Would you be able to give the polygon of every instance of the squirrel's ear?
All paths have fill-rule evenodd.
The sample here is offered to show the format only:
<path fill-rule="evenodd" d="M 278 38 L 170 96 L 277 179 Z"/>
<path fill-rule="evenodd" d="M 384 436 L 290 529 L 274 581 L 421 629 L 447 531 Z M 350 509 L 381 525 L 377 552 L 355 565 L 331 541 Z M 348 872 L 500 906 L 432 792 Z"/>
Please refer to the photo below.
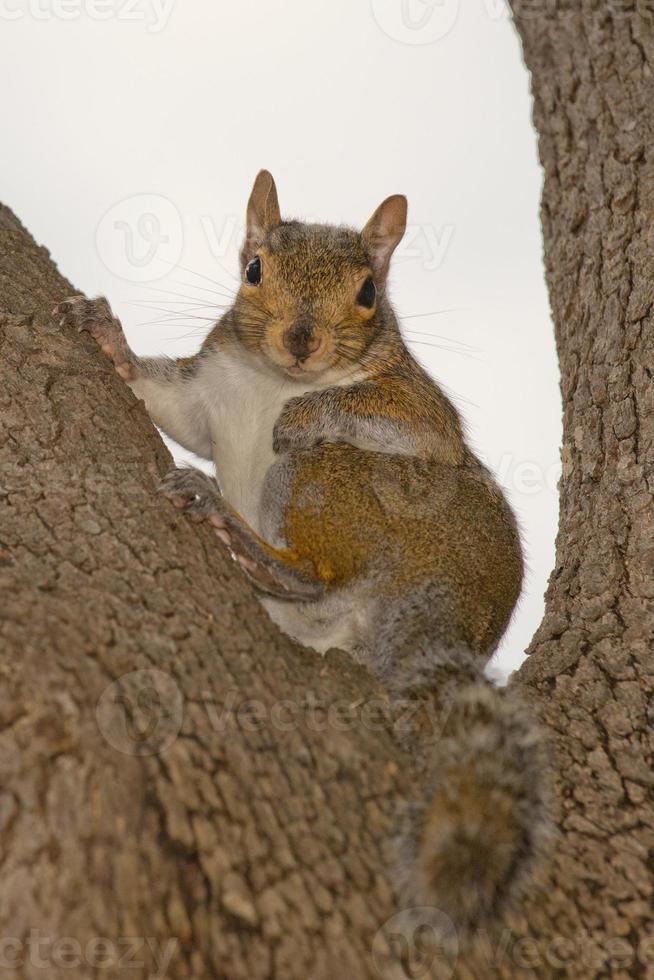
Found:
<path fill-rule="evenodd" d="M 273 177 L 268 170 L 261 170 L 256 177 L 247 206 L 246 221 L 246 235 L 241 254 L 242 261 L 247 263 L 253 256 L 270 229 L 281 222 L 281 218 L 276 187 Z"/>
<path fill-rule="evenodd" d="M 369 254 L 374 276 L 378 282 L 383 282 L 386 277 L 391 257 L 396 247 L 402 238 L 406 229 L 407 211 L 407 198 L 403 195 L 393 195 L 384 200 L 374 213 L 362 231 L 362 237 Z"/>

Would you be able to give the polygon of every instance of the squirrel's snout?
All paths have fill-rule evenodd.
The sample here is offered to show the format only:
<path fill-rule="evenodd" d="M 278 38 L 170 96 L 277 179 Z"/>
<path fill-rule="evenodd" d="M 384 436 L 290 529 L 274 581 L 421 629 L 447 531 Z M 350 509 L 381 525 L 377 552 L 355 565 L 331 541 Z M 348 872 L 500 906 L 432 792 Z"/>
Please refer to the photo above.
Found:
<path fill-rule="evenodd" d="M 299 361 L 304 361 L 320 347 L 320 339 L 315 332 L 313 319 L 308 316 L 302 316 L 295 321 L 285 332 L 282 339 L 284 347 Z"/>

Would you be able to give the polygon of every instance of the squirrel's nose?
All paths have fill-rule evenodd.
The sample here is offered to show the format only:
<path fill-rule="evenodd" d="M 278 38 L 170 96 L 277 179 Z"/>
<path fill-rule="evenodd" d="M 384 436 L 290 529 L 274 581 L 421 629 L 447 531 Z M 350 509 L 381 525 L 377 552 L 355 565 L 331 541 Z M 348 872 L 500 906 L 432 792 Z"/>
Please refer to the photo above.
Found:
<path fill-rule="evenodd" d="M 285 332 L 283 336 L 283 343 L 287 350 L 299 361 L 305 360 L 319 348 L 320 340 L 314 334 L 314 326 L 312 318 L 308 316 L 302 316 L 295 321 Z"/>

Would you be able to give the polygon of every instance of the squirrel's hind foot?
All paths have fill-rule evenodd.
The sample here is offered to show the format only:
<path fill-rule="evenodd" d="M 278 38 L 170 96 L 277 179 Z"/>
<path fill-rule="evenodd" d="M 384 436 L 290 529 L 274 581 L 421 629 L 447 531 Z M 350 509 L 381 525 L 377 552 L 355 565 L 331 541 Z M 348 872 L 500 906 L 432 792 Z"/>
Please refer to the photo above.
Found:
<path fill-rule="evenodd" d="M 208 520 L 220 541 L 227 546 L 233 558 L 258 588 L 268 594 L 283 598 L 306 601 L 319 599 L 323 593 L 322 583 L 305 574 L 289 554 L 266 543 L 256 533 L 225 500 L 215 480 L 207 474 L 197 469 L 188 467 L 176 469 L 168 473 L 159 486 L 159 491 L 177 507 L 197 521 Z"/>

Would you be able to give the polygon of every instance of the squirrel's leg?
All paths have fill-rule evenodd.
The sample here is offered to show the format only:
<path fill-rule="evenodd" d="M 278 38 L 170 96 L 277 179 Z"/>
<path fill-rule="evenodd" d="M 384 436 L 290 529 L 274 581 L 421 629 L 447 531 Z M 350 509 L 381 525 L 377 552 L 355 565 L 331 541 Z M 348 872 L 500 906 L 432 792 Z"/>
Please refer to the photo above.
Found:
<path fill-rule="evenodd" d="M 379 407 L 378 390 L 367 381 L 345 387 L 333 387 L 292 398 L 286 403 L 276 423 L 273 433 L 273 448 L 276 454 L 302 448 L 308 448 L 321 442 L 346 442 L 363 449 L 413 455 L 420 451 L 415 434 L 400 418 L 393 418 Z"/>
<path fill-rule="evenodd" d="M 316 600 L 322 596 L 324 589 L 322 582 L 316 577 L 310 564 L 297 558 L 291 550 L 272 547 L 259 536 L 224 499 L 215 480 L 200 470 L 190 467 L 171 470 L 160 484 L 159 491 L 195 520 L 208 520 L 220 540 L 228 546 L 232 555 L 257 587 L 268 594 L 292 600 Z"/>
<path fill-rule="evenodd" d="M 143 358 L 137 356 L 129 347 L 120 322 L 113 314 L 106 299 L 101 297 L 90 300 L 83 296 L 73 296 L 58 305 L 54 311 L 63 325 L 89 332 L 113 363 L 116 371 L 131 388 L 136 396 L 144 401 L 149 415 L 167 434 L 189 450 L 208 459 L 212 456 L 210 429 L 196 380 L 194 368 L 195 359 Z"/>

